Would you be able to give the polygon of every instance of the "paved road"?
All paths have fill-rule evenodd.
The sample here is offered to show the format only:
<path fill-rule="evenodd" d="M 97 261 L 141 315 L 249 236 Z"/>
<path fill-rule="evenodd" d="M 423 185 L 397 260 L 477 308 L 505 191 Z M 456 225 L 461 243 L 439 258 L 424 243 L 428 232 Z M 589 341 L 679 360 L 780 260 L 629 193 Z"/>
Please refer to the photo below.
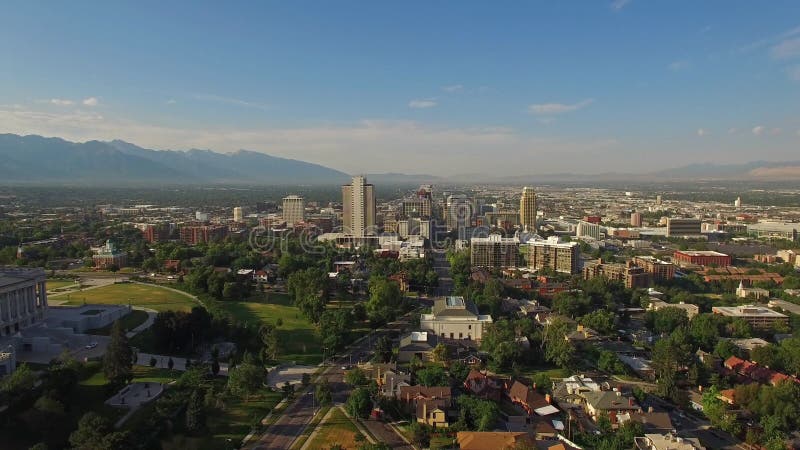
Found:
<path fill-rule="evenodd" d="M 390 448 L 404 450 L 414 450 L 416 449 L 404 440 L 393 430 L 389 424 L 382 421 L 369 419 L 362 421 L 369 431 L 378 441 L 389 445 Z"/>
<path fill-rule="evenodd" d="M 289 448 L 312 420 L 316 408 L 312 395 L 302 395 L 292 403 L 255 443 L 248 445 L 247 448 L 258 450 L 284 450 Z M 408 315 L 401 320 L 390 324 L 385 328 L 374 330 L 367 339 L 364 339 L 349 349 L 347 353 L 333 360 L 330 366 L 325 370 L 321 376 L 327 378 L 331 388 L 333 404 L 340 404 L 346 401 L 350 393 L 350 387 L 344 381 L 344 372 L 342 366 L 356 360 L 360 355 L 372 353 L 371 344 L 377 339 L 385 335 L 389 335 L 407 326 L 410 315 Z M 400 445 L 405 445 L 405 441 L 400 440 Z M 393 438 L 401 439 L 393 433 Z"/>
<path fill-rule="evenodd" d="M 433 267 L 438 276 L 438 280 L 439 284 L 437 290 L 437 295 L 442 296 L 452 295 L 453 281 L 450 272 L 450 265 L 446 255 L 446 251 L 442 249 L 443 250 L 433 250 L 434 261 L 433 262 Z"/>

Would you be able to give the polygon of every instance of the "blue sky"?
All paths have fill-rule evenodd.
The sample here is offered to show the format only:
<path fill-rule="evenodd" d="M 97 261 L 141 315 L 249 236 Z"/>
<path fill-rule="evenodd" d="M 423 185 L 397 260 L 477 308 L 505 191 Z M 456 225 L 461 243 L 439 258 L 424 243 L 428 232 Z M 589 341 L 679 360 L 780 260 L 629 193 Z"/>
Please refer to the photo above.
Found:
<path fill-rule="evenodd" d="M 0 21 L 0 132 L 33 133 L 79 140 L 120 138 L 151 148 L 235 150 L 241 148 L 316 162 L 354 173 L 393 171 L 442 174 L 483 173 L 533 174 L 548 172 L 637 171 L 696 162 L 800 159 L 800 1 L 613 1 L 585 2 L 187 2 L 6 2 Z"/>

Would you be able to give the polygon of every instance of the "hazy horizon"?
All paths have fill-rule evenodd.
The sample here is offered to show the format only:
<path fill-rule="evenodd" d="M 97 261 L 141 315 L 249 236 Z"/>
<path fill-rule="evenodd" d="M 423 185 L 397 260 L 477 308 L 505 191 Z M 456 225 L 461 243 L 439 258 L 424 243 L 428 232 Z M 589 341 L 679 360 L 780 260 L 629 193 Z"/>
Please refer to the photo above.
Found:
<path fill-rule="evenodd" d="M 643 172 L 704 162 L 729 163 L 795 160 L 800 139 L 800 3 L 772 2 L 768 8 L 749 2 L 653 2 L 617 0 L 590 4 L 519 4 L 499 6 L 479 3 L 331 4 L 256 4 L 245 7 L 177 2 L 164 5 L 85 3 L 78 5 L 13 2 L 0 19 L 0 52 L 8 67 L 0 76 L 0 132 L 54 136 L 73 141 L 121 139 L 150 149 L 208 149 L 223 152 L 245 149 L 319 164 L 349 173 L 500 174 Z"/>

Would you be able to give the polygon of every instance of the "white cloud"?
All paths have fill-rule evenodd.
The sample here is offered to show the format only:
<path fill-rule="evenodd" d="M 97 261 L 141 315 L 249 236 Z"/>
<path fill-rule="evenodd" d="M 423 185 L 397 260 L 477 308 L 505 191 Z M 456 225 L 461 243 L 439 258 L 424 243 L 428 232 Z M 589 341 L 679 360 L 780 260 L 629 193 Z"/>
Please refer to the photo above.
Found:
<path fill-rule="evenodd" d="M 431 108 L 437 106 L 437 102 L 433 99 L 414 99 L 409 102 L 408 105 L 409 108 L 418 109 L 424 109 Z"/>
<path fill-rule="evenodd" d="M 697 128 L 696 134 L 701 137 L 705 136 L 709 134 L 710 134 L 709 131 L 703 128 L 699 128 L 698 130 Z"/>
<path fill-rule="evenodd" d="M 231 97 L 220 96 L 213 94 L 206 94 L 201 93 L 197 94 L 193 94 L 191 97 L 196 100 L 214 102 L 221 103 L 248 108 L 263 110 L 265 111 L 269 109 L 269 105 L 253 102 Z"/>
<path fill-rule="evenodd" d="M 777 135 L 781 134 L 782 130 L 781 128 L 777 128 L 777 127 L 769 130 L 769 134 L 772 135 Z"/>
<path fill-rule="evenodd" d="M 69 106 L 74 104 L 73 100 L 54 98 L 53 98 L 49 100 L 49 103 L 59 106 Z"/>
<path fill-rule="evenodd" d="M 795 38 L 793 39 L 787 39 L 782 41 L 770 49 L 770 54 L 773 59 L 789 59 L 800 56 L 800 38 Z"/>
<path fill-rule="evenodd" d="M 628 5 L 631 1 L 632 0 L 613 0 L 610 5 L 611 9 L 615 11 L 618 11 L 622 9 Z"/>
<path fill-rule="evenodd" d="M 678 60 L 680 61 L 675 61 L 673 62 L 668 65 L 668 69 L 675 72 L 688 68 L 690 64 L 688 60 Z"/>
<path fill-rule="evenodd" d="M 587 99 L 574 104 L 553 103 L 533 104 L 529 105 L 528 110 L 529 113 L 537 115 L 554 115 L 561 114 L 578 110 L 590 105 L 594 102 L 594 99 Z"/>
<path fill-rule="evenodd" d="M 174 99 L 170 99 L 165 102 L 168 105 L 173 105 L 177 103 L 178 102 Z"/>
<path fill-rule="evenodd" d="M 752 133 L 757 136 L 759 136 L 763 135 L 766 130 L 766 127 L 759 125 L 760 126 L 756 126 L 752 129 Z"/>
<path fill-rule="evenodd" d="M 463 91 L 464 87 L 463 85 L 459 84 L 454 84 L 456 85 L 451 85 L 445 86 L 441 89 L 444 91 L 450 93 L 454 93 Z"/>
<path fill-rule="evenodd" d="M 732 127 L 728 129 L 728 133 L 731 134 L 736 134 L 738 132 L 737 128 L 733 127 Z"/>
<path fill-rule="evenodd" d="M 748 52 L 774 43 L 791 37 L 800 34 L 800 26 L 799 26 L 766 38 L 759 39 L 739 47 L 737 50 L 740 52 Z"/>
<path fill-rule="evenodd" d="M 98 98 L 94 97 L 88 97 L 82 101 L 83 106 L 88 106 L 92 107 L 97 106 L 99 105 L 99 101 Z"/>

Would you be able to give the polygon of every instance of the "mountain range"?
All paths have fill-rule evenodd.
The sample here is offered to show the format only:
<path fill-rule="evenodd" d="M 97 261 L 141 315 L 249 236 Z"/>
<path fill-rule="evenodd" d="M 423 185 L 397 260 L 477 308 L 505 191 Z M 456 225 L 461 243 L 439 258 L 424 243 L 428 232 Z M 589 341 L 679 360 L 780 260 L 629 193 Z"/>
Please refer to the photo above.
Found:
<path fill-rule="evenodd" d="M 11 134 L 0 134 L 0 179 L 9 182 L 29 183 L 122 184 L 199 184 L 203 183 L 224 184 L 330 184 L 347 182 L 350 176 L 343 172 L 316 164 L 273 156 L 258 152 L 242 150 L 230 153 L 224 153 L 194 149 L 186 151 L 158 150 L 146 149 L 127 142 L 116 140 L 110 142 L 90 141 L 83 143 L 70 142 L 59 138 L 47 138 L 34 135 L 22 136 Z"/>
<path fill-rule="evenodd" d="M 241 150 L 230 153 L 221 153 L 208 150 L 192 149 L 187 151 L 146 149 L 121 140 L 77 143 L 58 138 L 33 135 L 0 134 L 0 182 L 13 183 L 106 185 L 195 184 L 324 185 L 346 183 L 350 176 L 343 172 L 317 164 L 273 156 L 260 152 Z M 695 164 L 643 173 L 627 173 L 623 172 L 590 174 L 554 173 L 517 176 L 466 174 L 446 177 L 422 174 L 380 173 L 366 175 L 370 181 L 377 184 L 410 184 L 472 182 L 535 183 L 585 181 L 643 181 L 722 180 L 800 180 L 800 161 L 769 162 L 764 160 L 740 164 Z"/>

